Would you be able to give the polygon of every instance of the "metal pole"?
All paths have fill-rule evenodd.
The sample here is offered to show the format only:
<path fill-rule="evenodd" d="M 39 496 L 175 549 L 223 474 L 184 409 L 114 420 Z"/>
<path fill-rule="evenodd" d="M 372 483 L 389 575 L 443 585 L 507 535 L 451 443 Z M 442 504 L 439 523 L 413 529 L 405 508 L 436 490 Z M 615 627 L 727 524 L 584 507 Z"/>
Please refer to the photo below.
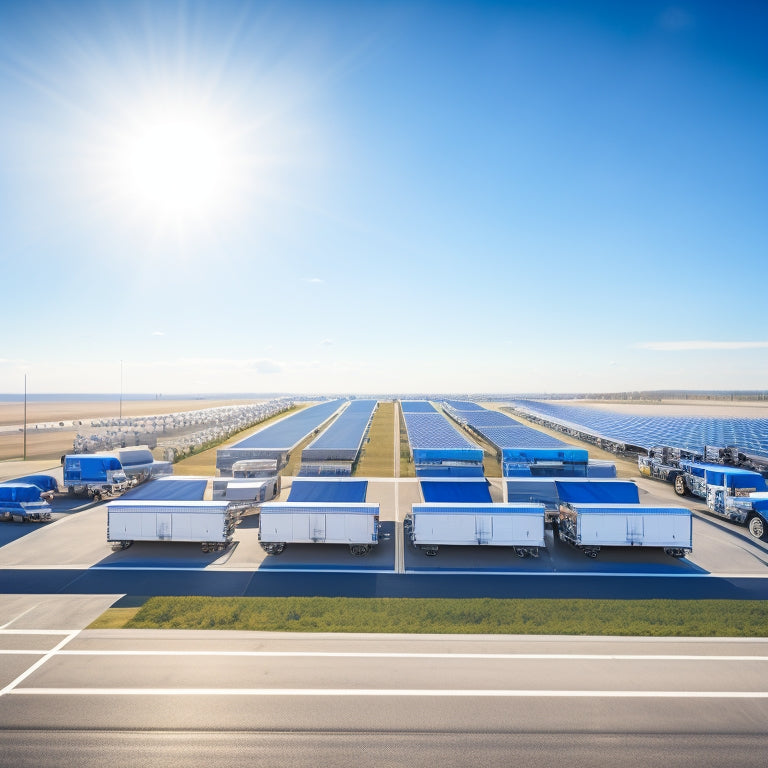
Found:
<path fill-rule="evenodd" d="M 27 376 L 25 373 L 24 380 L 24 418 L 23 441 L 23 460 L 27 461 L 26 460 L 27 434 Z"/>

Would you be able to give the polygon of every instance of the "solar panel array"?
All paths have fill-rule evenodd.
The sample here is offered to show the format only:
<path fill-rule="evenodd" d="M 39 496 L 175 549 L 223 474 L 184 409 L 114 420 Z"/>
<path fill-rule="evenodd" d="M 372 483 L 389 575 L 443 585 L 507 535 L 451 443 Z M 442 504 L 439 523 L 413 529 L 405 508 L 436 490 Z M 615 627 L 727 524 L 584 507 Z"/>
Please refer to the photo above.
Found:
<path fill-rule="evenodd" d="M 122 495 L 122 500 L 139 501 L 203 501 L 208 481 L 207 478 L 186 478 L 168 477 L 147 482 L 134 488 Z"/>
<path fill-rule="evenodd" d="M 648 449 L 658 445 L 669 445 L 690 450 L 701 451 L 706 446 L 719 446 L 736 445 L 744 452 L 768 456 L 768 419 L 728 418 L 678 416 L 646 416 L 622 414 L 583 406 L 566 405 L 544 401 L 516 400 L 510 404 L 522 412 L 529 413 L 559 425 L 585 431 L 606 439 L 642 447 Z"/>
<path fill-rule="evenodd" d="M 336 460 L 353 462 L 357 457 L 368 430 L 377 404 L 377 400 L 353 400 L 327 429 L 306 448 L 302 452 L 302 461 L 331 461 Z"/>
<path fill-rule="evenodd" d="M 262 429 L 232 446 L 234 448 L 284 449 L 290 449 L 310 434 L 332 415 L 345 401 L 340 399 L 320 403 L 302 410 Z"/>

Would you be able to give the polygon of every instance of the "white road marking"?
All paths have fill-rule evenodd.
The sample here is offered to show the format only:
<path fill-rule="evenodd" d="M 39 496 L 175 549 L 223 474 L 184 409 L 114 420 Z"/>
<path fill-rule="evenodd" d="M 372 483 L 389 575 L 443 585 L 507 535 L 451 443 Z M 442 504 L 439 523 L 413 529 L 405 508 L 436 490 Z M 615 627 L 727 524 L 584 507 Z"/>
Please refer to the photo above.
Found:
<path fill-rule="evenodd" d="M 0 697 L 8 693 L 12 693 L 16 686 L 22 682 L 50 659 L 54 657 L 58 651 L 79 634 L 79 630 L 67 635 L 53 648 L 24 672 L 0 691 Z"/>
<path fill-rule="evenodd" d="M 509 654 L 499 653 L 410 653 L 388 652 L 326 652 L 304 651 L 245 651 L 185 650 L 83 649 L 70 650 L 64 649 L 56 653 L 60 656 L 184 656 L 278 658 L 328 658 L 425 659 L 490 660 L 515 660 L 646 661 L 709 661 L 764 662 L 768 661 L 768 656 L 751 656 L 747 655 L 731 656 L 709 655 L 641 654 L 562 654 L 530 653 Z"/>
<path fill-rule="evenodd" d="M 326 689 L 233 688 L 211 689 L 189 688 L 15 688 L 6 692 L 11 695 L 73 695 L 90 696 L 94 695 L 119 696 L 241 696 L 264 697 L 272 696 L 315 697 L 454 697 L 466 698 L 481 697 L 513 698 L 655 698 L 708 699 L 768 699 L 767 691 L 638 691 L 616 690 L 531 690 L 485 689 Z"/>
<path fill-rule="evenodd" d="M 0 630 L 8 628 L 12 624 L 19 619 L 39 606 L 35 604 L 20 614 L 10 621 L 0 627 Z"/>

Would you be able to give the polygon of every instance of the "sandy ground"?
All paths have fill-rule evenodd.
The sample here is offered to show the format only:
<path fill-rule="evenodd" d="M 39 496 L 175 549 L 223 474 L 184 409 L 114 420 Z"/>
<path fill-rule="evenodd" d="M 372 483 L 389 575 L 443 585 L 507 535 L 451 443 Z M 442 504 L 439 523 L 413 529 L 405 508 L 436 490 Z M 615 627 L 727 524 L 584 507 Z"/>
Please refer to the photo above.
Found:
<path fill-rule="evenodd" d="M 679 416 L 725 418 L 768 418 L 768 401 L 743 401 L 735 402 L 695 400 L 667 400 L 656 403 L 634 403 L 603 401 L 562 400 L 552 402 L 564 405 L 588 407 L 623 414 L 641 416 Z"/>
<path fill-rule="evenodd" d="M 72 421 L 119 416 L 119 402 L 84 401 L 69 402 L 36 402 L 27 404 L 27 459 L 55 459 L 72 450 L 73 441 L 80 428 L 72 426 Z M 126 417 L 180 412 L 255 402 L 251 400 L 210 400 L 206 399 L 180 400 L 123 400 L 121 413 Z M 19 430 L 0 433 L 0 461 L 19 459 L 23 456 L 23 433 Z M 0 402 L 0 426 L 23 424 L 23 403 Z M 36 431 L 32 425 L 40 423 L 62 421 L 66 424 L 60 431 Z"/>

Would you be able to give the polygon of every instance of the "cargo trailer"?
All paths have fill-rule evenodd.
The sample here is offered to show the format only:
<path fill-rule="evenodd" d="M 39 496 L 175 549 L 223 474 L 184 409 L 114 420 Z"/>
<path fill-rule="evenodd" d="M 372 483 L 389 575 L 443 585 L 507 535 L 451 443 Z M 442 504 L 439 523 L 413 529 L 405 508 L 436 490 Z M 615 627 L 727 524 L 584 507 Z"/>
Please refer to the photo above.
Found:
<path fill-rule="evenodd" d="M 63 465 L 63 484 L 70 494 L 83 494 L 97 500 L 105 496 L 118 495 L 128 489 L 134 482 L 129 480 L 118 458 L 112 455 L 92 454 L 74 454 L 64 456 L 62 461 Z"/>
<path fill-rule="evenodd" d="M 689 509 L 678 507 L 644 506 L 636 504 L 581 503 L 568 502 L 561 503 L 558 525 L 559 538 L 581 550 L 589 557 L 596 557 L 602 547 L 645 547 L 662 548 L 669 556 L 682 557 L 692 551 L 692 514 Z"/>
<path fill-rule="evenodd" d="M 39 522 L 51 520 L 50 504 L 43 496 L 43 492 L 38 486 L 31 483 L 10 482 L 0 484 L 0 520 L 19 522 Z"/>
<path fill-rule="evenodd" d="M 204 552 L 223 549 L 231 543 L 238 514 L 225 502 L 195 501 L 148 501 L 115 501 L 107 504 L 107 539 L 115 550 L 124 549 L 137 541 L 199 542 Z"/>
<path fill-rule="evenodd" d="M 511 546 L 519 557 L 538 556 L 540 547 L 544 547 L 545 508 L 543 504 L 448 503 L 415 503 L 404 523 L 404 529 L 414 546 L 429 556 L 437 555 L 439 546 Z"/>
<path fill-rule="evenodd" d="M 358 556 L 364 555 L 378 544 L 380 532 L 379 504 L 342 502 L 330 504 L 297 502 L 267 502 L 260 507 L 259 540 L 262 547 L 270 556 L 280 554 L 289 543 L 306 544 L 343 544 L 349 547 L 351 554 Z"/>

